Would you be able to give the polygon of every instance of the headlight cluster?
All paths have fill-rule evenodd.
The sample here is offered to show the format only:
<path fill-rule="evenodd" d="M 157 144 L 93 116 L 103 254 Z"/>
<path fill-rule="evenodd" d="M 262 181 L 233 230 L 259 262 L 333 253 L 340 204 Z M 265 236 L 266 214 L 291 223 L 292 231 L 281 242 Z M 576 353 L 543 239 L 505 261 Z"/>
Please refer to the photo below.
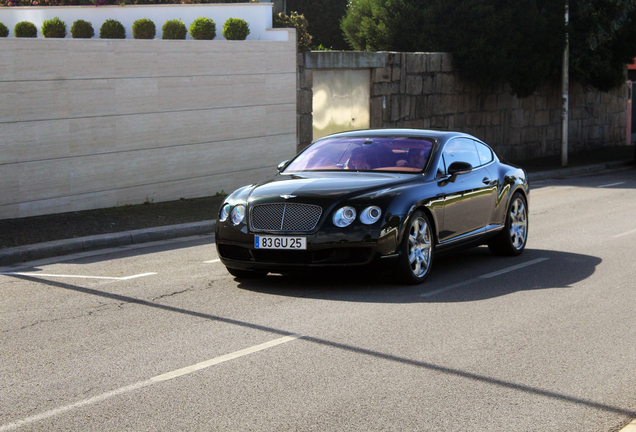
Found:
<path fill-rule="evenodd" d="M 341 227 L 349 226 L 356 218 L 356 210 L 350 206 L 346 206 L 339 209 L 334 213 L 333 220 L 334 225 Z M 380 208 L 376 206 L 370 206 L 363 210 L 360 216 L 360 221 L 365 224 L 369 225 L 377 222 L 380 218 L 382 213 Z"/>
<path fill-rule="evenodd" d="M 225 222 L 229 216 L 233 225 L 237 225 L 244 221 L 245 215 L 245 205 L 241 204 L 234 206 L 234 208 L 231 208 L 230 204 L 225 203 L 222 208 L 219 218 L 219 222 Z"/>

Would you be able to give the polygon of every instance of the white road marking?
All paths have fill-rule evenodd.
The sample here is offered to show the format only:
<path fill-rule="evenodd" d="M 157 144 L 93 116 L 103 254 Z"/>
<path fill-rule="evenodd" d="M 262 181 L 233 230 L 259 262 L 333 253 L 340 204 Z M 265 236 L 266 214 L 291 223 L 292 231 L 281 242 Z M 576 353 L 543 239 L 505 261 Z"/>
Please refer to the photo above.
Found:
<path fill-rule="evenodd" d="M 220 259 L 214 259 L 216 260 L 205 261 L 202 263 L 215 263 L 220 262 Z"/>
<path fill-rule="evenodd" d="M 153 242 L 134 244 L 105 249 L 101 249 L 47 258 L 23 263 L 0 267 L 0 271 L 11 270 L 17 270 L 45 266 L 51 264 L 76 260 L 89 257 L 106 255 L 110 254 L 127 252 L 142 249 L 188 242 L 201 240 L 201 235 L 188 237 L 178 238 Z M 210 235 L 211 239 L 215 239 L 213 235 Z"/>
<path fill-rule="evenodd" d="M 605 188 L 609 187 L 616 186 L 627 183 L 625 182 L 616 182 L 618 183 L 614 183 L 605 185 L 598 186 L 598 188 Z"/>
<path fill-rule="evenodd" d="M 140 274 L 124 277 L 111 277 L 93 276 L 71 275 L 49 274 L 34 272 L 1 272 L 0 275 L 17 276 L 45 277 L 75 278 L 90 279 L 118 280 L 128 280 L 148 276 L 158 274 L 153 272 Z"/>
<path fill-rule="evenodd" d="M 617 238 L 633 234 L 636 234 L 636 229 L 634 229 L 629 231 L 613 236 L 613 238 Z"/>
<path fill-rule="evenodd" d="M 50 410 L 40 414 L 21 420 L 1 426 L 0 427 L 0 432 L 14 430 L 32 423 L 43 420 L 62 414 L 71 410 L 104 401 L 113 397 L 130 392 L 162 382 L 183 376 L 218 364 L 235 359 L 270 348 L 295 340 L 302 337 L 301 335 L 290 335 L 218 357 L 187 367 L 180 369 L 123 387 L 71 404 Z"/>
<path fill-rule="evenodd" d="M 458 288 L 469 285 L 484 279 L 488 279 L 494 277 L 510 272 L 545 261 L 550 259 L 548 258 L 538 258 L 533 260 L 513 266 L 494 272 L 479 276 L 473 279 L 468 280 L 452 285 L 433 291 L 422 294 L 418 296 L 423 298 L 429 297 Z"/>
<path fill-rule="evenodd" d="M 618 432 L 636 432 L 636 420 L 634 420 Z"/>

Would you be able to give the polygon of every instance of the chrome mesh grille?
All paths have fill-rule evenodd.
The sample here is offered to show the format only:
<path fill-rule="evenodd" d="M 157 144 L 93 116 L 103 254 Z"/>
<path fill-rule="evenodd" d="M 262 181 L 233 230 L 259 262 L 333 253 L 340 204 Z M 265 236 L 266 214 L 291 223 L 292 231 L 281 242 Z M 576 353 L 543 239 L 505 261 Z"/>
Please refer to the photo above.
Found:
<path fill-rule="evenodd" d="M 252 207 L 251 212 L 250 224 L 252 229 L 258 231 L 310 231 L 316 227 L 322 213 L 322 208 L 314 205 L 290 203 L 278 203 L 276 204 L 263 204 Z"/>

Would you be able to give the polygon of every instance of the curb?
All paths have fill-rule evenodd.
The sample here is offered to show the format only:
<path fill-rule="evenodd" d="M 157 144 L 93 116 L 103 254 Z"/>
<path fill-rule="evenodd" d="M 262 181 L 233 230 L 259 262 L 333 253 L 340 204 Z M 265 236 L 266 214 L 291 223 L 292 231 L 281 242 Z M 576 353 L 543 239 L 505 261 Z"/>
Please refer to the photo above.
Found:
<path fill-rule="evenodd" d="M 634 166 L 634 160 L 628 161 L 620 161 L 589 165 L 578 167 L 566 167 L 554 170 L 547 171 L 533 172 L 528 173 L 528 178 L 531 182 L 534 181 L 577 176 L 596 173 L 608 170 L 617 169 L 627 167 Z"/>
<path fill-rule="evenodd" d="M 215 220 L 206 221 L 137 230 L 84 237 L 72 239 L 55 241 L 4 249 L 0 249 L 0 266 L 4 266 L 75 253 L 144 243 L 212 233 L 215 228 Z M 567 167 L 556 170 L 528 173 L 528 178 L 530 182 L 556 178 L 560 178 L 591 174 L 603 171 L 633 166 L 635 161 L 619 161 L 578 167 Z"/>
<path fill-rule="evenodd" d="M 124 232 L 104 234 L 79 238 L 53 241 L 49 242 L 4 249 L 0 249 L 0 266 L 4 266 L 58 256 L 94 250 L 118 247 L 177 238 L 214 233 L 215 221 L 198 222 L 128 231 Z"/>

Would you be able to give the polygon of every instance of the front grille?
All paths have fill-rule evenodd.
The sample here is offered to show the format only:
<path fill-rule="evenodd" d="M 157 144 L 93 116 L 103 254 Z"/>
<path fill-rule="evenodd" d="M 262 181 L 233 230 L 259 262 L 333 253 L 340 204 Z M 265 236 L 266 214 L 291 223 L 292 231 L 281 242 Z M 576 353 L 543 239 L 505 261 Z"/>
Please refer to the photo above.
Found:
<path fill-rule="evenodd" d="M 316 226 L 322 213 L 322 208 L 318 206 L 314 205 L 290 203 L 279 203 L 275 204 L 262 204 L 253 206 L 251 210 L 250 225 L 252 230 L 259 231 L 312 231 Z"/>

